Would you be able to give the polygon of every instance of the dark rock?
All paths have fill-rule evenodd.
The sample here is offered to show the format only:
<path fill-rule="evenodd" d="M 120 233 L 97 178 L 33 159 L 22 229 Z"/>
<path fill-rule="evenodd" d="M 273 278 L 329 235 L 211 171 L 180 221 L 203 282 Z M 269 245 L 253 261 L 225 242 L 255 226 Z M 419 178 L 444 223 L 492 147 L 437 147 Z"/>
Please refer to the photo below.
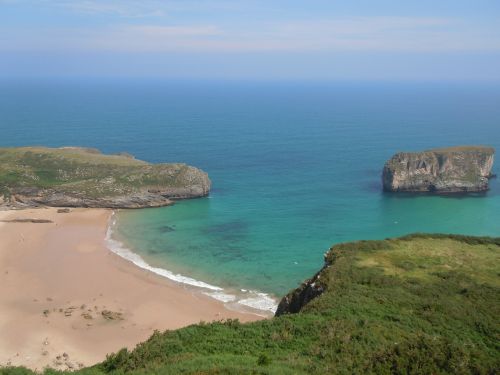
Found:
<path fill-rule="evenodd" d="M 4 220 L 0 220 L 0 222 L 9 223 L 53 223 L 53 221 L 44 219 L 32 219 L 26 218 L 28 219 L 18 219 Z"/>
<path fill-rule="evenodd" d="M 162 226 L 158 228 L 161 233 L 165 233 L 174 232 L 175 230 L 176 229 L 172 227 L 167 225 L 163 225 L 165 226 Z"/>
<path fill-rule="evenodd" d="M 321 274 L 331 265 L 334 258 L 328 257 L 328 253 L 326 253 L 324 258 L 325 262 L 321 270 L 311 278 L 305 281 L 297 288 L 288 293 L 280 302 L 275 313 L 275 316 L 279 316 L 287 314 L 291 314 L 300 312 L 302 308 L 312 300 L 316 298 L 325 292 L 326 288 L 321 281 Z"/>
<path fill-rule="evenodd" d="M 116 312 L 108 310 L 103 310 L 101 313 L 102 317 L 106 320 L 123 320 L 123 314 L 119 312 Z"/>

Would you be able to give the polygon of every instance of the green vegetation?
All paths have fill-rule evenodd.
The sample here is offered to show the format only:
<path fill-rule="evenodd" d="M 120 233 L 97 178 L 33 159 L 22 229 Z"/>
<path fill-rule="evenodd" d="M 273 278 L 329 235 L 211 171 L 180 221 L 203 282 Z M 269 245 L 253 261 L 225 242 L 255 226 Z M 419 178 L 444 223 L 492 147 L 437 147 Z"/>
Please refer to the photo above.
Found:
<path fill-rule="evenodd" d="M 493 154 L 495 151 L 493 147 L 483 146 L 454 146 L 450 147 L 438 148 L 425 151 L 423 152 L 432 152 L 444 154 L 446 153 L 461 152 L 482 152 L 490 154 Z"/>
<path fill-rule="evenodd" d="M 0 196 L 8 200 L 14 193 L 28 196 L 39 195 L 41 190 L 59 193 L 72 197 L 86 199 L 113 198 L 148 191 L 171 189 L 172 196 L 181 195 L 189 195 L 189 189 L 194 185 L 200 186 L 201 194 L 197 193 L 192 195 L 205 195 L 208 191 L 210 185 L 207 175 L 193 167 L 182 164 L 151 164 L 135 159 L 128 154 L 112 155 L 101 154 L 98 150 L 72 147 L 59 148 L 29 147 L 21 148 L 0 148 Z M 180 193 L 178 189 L 187 189 Z"/>
<path fill-rule="evenodd" d="M 312 373 L 317 374 L 449 374 L 494 374 L 500 371 L 500 258 L 500 239 L 459 236 L 417 234 L 400 238 L 380 241 L 364 241 L 335 245 L 325 257 L 330 266 L 321 270 L 318 280 L 327 291 L 303 307 L 300 313 L 285 315 L 268 320 L 247 324 L 231 321 L 195 325 L 174 331 L 158 332 L 131 352 L 124 349 L 110 356 L 101 364 L 76 372 L 80 374 L 286 374 Z M 4 374 L 29 374 L 24 369 L 3 369 Z"/>

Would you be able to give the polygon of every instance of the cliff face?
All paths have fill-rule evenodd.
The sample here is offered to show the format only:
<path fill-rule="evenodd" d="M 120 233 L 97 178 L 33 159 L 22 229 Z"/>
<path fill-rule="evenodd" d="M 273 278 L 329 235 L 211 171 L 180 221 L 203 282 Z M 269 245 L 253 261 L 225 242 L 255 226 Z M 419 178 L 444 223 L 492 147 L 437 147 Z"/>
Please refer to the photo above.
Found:
<path fill-rule="evenodd" d="M 300 312 L 302 308 L 315 298 L 321 295 L 325 290 L 324 286 L 319 283 L 319 279 L 321 272 L 319 272 L 312 278 L 305 281 L 296 289 L 290 292 L 285 296 L 281 300 L 275 313 L 275 316 L 279 316 L 287 314 L 291 314 Z"/>
<path fill-rule="evenodd" d="M 312 300 L 325 292 L 327 288 L 325 281 L 326 276 L 328 272 L 328 268 L 332 265 L 335 260 L 336 254 L 331 248 L 324 256 L 324 264 L 321 270 L 311 278 L 306 280 L 297 288 L 293 290 L 283 297 L 280 302 L 275 313 L 275 316 L 279 316 L 287 314 L 292 314 L 300 312 L 304 306 L 308 304 Z"/>
<path fill-rule="evenodd" d="M 398 153 L 385 163 L 382 176 L 384 191 L 452 193 L 480 192 L 488 190 L 488 180 L 491 176 L 495 149 L 488 147 L 470 146 L 437 149 L 414 153 L 404 152 Z"/>
<path fill-rule="evenodd" d="M 180 199 L 200 197 L 208 195 L 211 184 L 207 174 L 199 169 L 183 164 L 151 164 L 135 159 L 129 155 L 104 155 L 96 150 L 79 148 L 62 148 L 58 149 L 40 148 L 0 148 L 0 205 L 6 207 L 32 207 L 37 206 L 126 208 L 158 207 L 173 204 L 172 199 Z"/>

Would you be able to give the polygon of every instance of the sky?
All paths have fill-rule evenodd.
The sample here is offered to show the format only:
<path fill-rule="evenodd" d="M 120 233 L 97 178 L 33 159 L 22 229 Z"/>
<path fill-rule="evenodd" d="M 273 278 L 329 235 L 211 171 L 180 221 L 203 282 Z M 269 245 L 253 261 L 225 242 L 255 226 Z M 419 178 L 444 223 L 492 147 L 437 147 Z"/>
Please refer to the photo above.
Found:
<path fill-rule="evenodd" d="M 500 81 L 500 0 L 190 0 L 86 0 L 82 1 L 60 0 L 0 0 L 0 77 L 134 77 L 192 79 L 269 80 L 321 80 Z"/>

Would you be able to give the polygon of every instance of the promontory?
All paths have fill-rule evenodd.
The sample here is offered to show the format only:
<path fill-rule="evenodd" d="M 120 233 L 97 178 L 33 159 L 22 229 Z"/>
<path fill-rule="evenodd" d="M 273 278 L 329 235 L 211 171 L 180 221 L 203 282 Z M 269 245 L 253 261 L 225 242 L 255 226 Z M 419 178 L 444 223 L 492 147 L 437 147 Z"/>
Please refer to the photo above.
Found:
<path fill-rule="evenodd" d="M 492 169 L 495 151 L 492 147 L 478 146 L 460 146 L 446 148 L 434 149 L 421 152 L 401 152 L 396 154 L 385 163 L 382 177 L 384 190 L 394 192 L 426 192 L 446 194 L 451 193 L 459 193 L 482 192 L 489 189 L 489 180 L 492 176 Z"/>
<path fill-rule="evenodd" d="M 68 207 L 135 208 L 166 206 L 172 204 L 172 199 L 180 199 L 200 197 L 208 195 L 211 183 L 207 174 L 201 170 L 185 164 L 176 163 L 166 164 L 152 164 L 139 160 L 128 154 L 106 155 L 95 149 L 72 147 L 53 148 L 37 147 L 24 147 L 20 148 L 0 148 L 0 207 L 9 208 L 35 207 L 39 206 Z"/>

